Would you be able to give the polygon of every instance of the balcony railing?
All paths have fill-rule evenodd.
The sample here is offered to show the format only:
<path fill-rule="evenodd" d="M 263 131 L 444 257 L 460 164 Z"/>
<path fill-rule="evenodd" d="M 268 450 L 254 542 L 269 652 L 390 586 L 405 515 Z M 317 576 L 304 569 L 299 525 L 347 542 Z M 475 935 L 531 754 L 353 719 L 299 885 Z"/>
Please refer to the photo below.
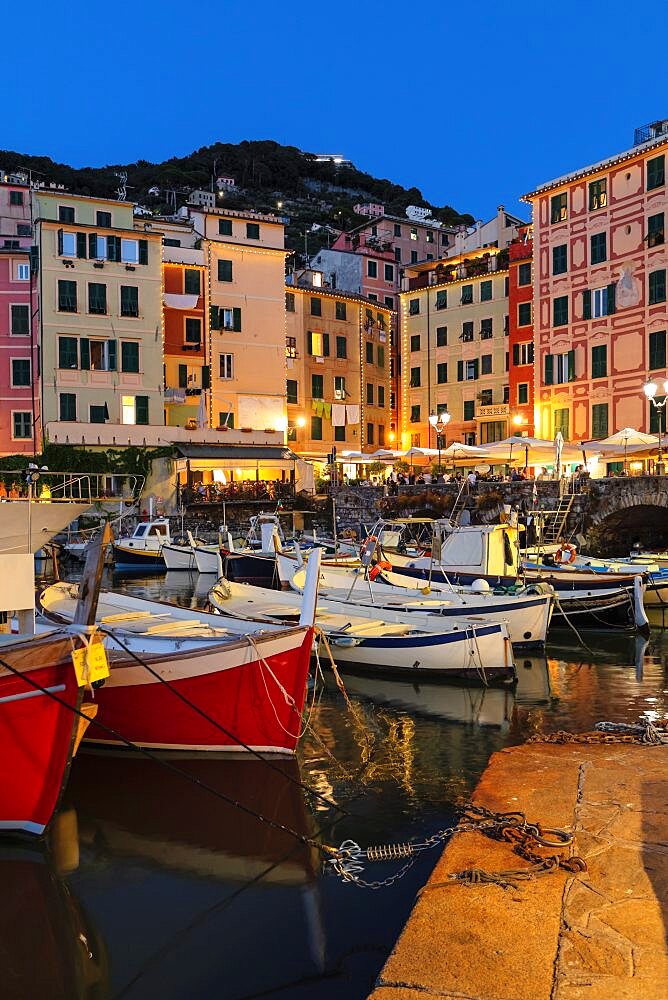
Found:
<path fill-rule="evenodd" d="M 409 290 L 419 289 L 439 284 L 464 280 L 474 277 L 484 276 L 501 270 L 505 270 L 508 266 L 509 254 L 507 249 L 503 249 L 498 253 L 493 255 L 489 254 L 473 260 L 467 260 L 458 264 L 448 264 L 440 260 L 433 269 L 423 272 L 415 278 L 409 278 Z"/>
<path fill-rule="evenodd" d="M 634 130 L 634 146 L 636 146 L 652 140 L 668 133 L 668 118 L 644 125 Z"/>

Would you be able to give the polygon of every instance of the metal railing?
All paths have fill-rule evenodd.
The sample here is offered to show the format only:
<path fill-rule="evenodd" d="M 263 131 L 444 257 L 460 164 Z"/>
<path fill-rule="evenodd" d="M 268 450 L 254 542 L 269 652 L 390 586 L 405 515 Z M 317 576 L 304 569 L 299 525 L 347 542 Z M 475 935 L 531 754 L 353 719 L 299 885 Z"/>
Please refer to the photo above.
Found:
<path fill-rule="evenodd" d="M 82 473 L 55 472 L 36 469 L 0 470 L 0 500 L 7 501 L 33 500 L 59 502 L 86 502 L 91 503 L 109 500 L 115 500 L 135 503 L 141 494 L 145 481 L 143 476 L 124 474 L 90 472 Z"/>

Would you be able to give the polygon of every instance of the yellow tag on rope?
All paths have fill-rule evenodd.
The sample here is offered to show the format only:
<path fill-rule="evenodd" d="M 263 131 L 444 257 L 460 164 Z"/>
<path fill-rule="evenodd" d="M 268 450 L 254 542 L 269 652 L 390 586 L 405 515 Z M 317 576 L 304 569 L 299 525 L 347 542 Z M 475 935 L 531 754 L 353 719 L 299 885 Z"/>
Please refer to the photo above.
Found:
<path fill-rule="evenodd" d="M 79 686 L 89 685 L 97 681 L 102 680 L 109 676 L 109 667 L 103 642 L 92 642 L 72 652 L 72 659 Z"/>

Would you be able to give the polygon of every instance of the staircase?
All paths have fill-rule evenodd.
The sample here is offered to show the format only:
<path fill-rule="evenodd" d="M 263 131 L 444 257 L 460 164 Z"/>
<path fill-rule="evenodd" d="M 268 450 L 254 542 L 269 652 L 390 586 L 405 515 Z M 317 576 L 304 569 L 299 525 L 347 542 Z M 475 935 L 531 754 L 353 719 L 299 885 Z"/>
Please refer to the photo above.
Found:
<path fill-rule="evenodd" d="M 552 511 L 544 511 L 544 523 L 542 541 L 545 545 L 555 544 L 562 535 L 575 498 L 581 492 L 579 482 L 573 477 L 561 492 L 557 508 Z"/>

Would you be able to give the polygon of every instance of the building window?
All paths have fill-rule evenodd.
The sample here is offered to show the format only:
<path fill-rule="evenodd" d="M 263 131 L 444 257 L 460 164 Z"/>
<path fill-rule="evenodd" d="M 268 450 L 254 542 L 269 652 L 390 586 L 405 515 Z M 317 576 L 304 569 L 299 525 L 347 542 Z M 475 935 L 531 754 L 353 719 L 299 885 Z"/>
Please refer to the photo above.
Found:
<path fill-rule="evenodd" d="M 98 283 L 89 283 L 88 288 L 88 313 L 98 315 L 107 315 L 106 285 Z"/>
<path fill-rule="evenodd" d="M 346 397 L 345 376 L 334 376 L 334 398 L 338 400 L 345 400 Z"/>
<path fill-rule="evenodd" d="M 285 292 L 285 307 L 287 312 L 295 313 L 295 297 L 294 293 L 290 292 Z"/>
<path fill-rule="evenodd" d="M 394 281 L 394 265 L 385 263 L 384 268 L 384 275 L 385 281 L 392 282 Z"/>
<path fill-rule="evenodd" d="M 649 334 L 649 370 L 666 369 L 666 330 L 661 331 L 655 331 Z"/>
<path fill-rule="evenodd" d="M 662 186 L 665 182 L 665 156 L 661 155 L 647 161 L 647 172 L 646 189 L 649 190 Z"/>
<path fill-rule="evenodd" d="M 131 341 L 121 341 L 121 371 L 129 373 L 139 373 L 140 369 L 139 364 L 139 343 Z"/>
<path fill-rule="evenodd" d="M 20 281 L 28 281 L 30 277 L 30 265 L 28 264 L 20 263 L 16 265 L 16 279 Z"/>
<path fill-rule="evenodd" d="M 12 387 L 25 387 L 31 385 L 31 363 L 29 359 L 12 359 L 11 364 L 11 383 Z"/>
<path fill-rule="evenodd" d="M 94 404 L 89 406 L 89 422 L 96 424 L 104 424 L 109 418 L 108 407 L 106 403 L 104 404 Z M 122 399 L 122 408 L 123 418 L 122 422 L 128 424 L 135 424 L 135 418 L 134 397 L 124 397 Z M 131 405 L 132 419 L 125 419 L 126 409 L 126 400 L 131 401 Z"/>
<path fill-rule="evenodd" d="M 410 239 L 413 241 L 417 241 L 418 237 L 418 232 L 416 227 L 411 227 L 410 232 Z"/>
<path fill-rule="evenodd" d="M 615 311 L 615 283 L 595 289 L 588 289 L 583 291 L 583 319 L 599 318 L 604 316 L 613 314 Z"/>
<path fill-rule="evenodd" d="M 346 302 L 340 301 L 336 301 L 335 306 L 335 318 L 338 320 L 346 320 Z"/>
<path fill-rule="evenodd" d="M 447 294 L 447 290 L 439 290 L 436 294 L 436 309 L 439 310 L 447 308 L 448 299 Z"/>
<path fill-rule="evenodd" d="M 419 404 L 412 404 L 410 411 L 410 423 L 419 423 L 421 418 L 420 416 L 421 408 Z"/>
<path fill-rule="evenodd" d="M 395 260 L 397 263 L 401 263 L 402 257 L 402 252 L 400 247 L 395 247 L 394 252 Z"/>
<path fill-rule="evenodd" d="M 298 384 L 297 380 L 287 379 L 287 404 L 298 404 Z"/>
<path fill-rule="evenodd" d="M 464 421 L 469 421 L 475 418 L 475 400 L 465 400 L 463 403 L 463 417 Z"/>
<path fill-rule="evenodd" d="M 521 405 L 528 404 L 529 394 L 529 388 L 528 383 L 520 383 L 518 386 L 518 404 Z"/>
<path fill-rule="evenodd" d="M 373 383 L 367 383 L 366 390 L 366 401 L 367 405 L 374 405 L 374 387 Z"/>
<path fill-rule="evenodd" d="M 246 239 L 259 240 L 260 238 L 260 225 L 256 223 L 252 223 L 246 222 Z"/>
<path fill-rule="evenodd" d="M 437 384 L 443 384 L 447 383 L 447 363 L 437 363 Z"/>
<path fill-rule="evenodd" d="M 143 263 L 147 262 L 140 259 L 139 244 L 141 241 L 125 239 L 121 239 L 121 262 L 134 264 Z"/>
<path fill-rule="evenodd" d="M 661 269 L 649 273 L 649 304 L 654 304 L 666 301 L 666 269 Z"/>
<path fill-rule="evenodd" d="M 367 423 L 367 444 L 374 444 L 374 423 Z"/>
<path fill-rule="evenodd" d="M 565 441 L 569 441 L 569 411 L 566 407 L 562 409 L 556 409 L 554 412 L 554 434 L 561 432 Z"/>
<path fill-rule="evenodd" d="M 230 236 L 233 234 L 232 223 L 232 219 L 220 219 L 218 225 L 219 231 L 219 235 L 223 235 Z"/>
<path fill-rule="evenodd" d="M 480 302 L 492 300 L 493 294 L 493 284 L 491 280 L 483 280 L 480 285 Z"/>
<path fill-rule="evenodd" d="M 311 440 L 323 440 L 322 423 L 322 417 L 318 416 L 311 416 Z"/>
<path fill-rule="evenodd" d="M 185 318 L 185 333 L 184 340 L 186 344 L 192 344 L 198 346 L 201 344 L 201 320 L 193 318 Z"/>
<path fill-rule="evenodd" d="M 592 265 L 604 262 L 607 258 L 607 233 L 599 233 L 591 236 L 590 241 L 590 262 Z"/>
<path fill-rule="evenodd" d="M 377 262 L 374 260 L 367 260 L 367 276 L 371 278 L 377 278 Z"/>
<path fill-rule="evenodd" d="M 410 348 L 411 352 L 416 352 L 420 351 L 421 338 L 419 334 L 410 336 Z"/>
<path fill-rule="evenodd" d="M 526 326 L 531 325 L 532 319 L 532 306 L 531 302 L 518 303 L 518 326 Z"/>
<path fill-rule="evenodd" d="M 648 247 L 652 247 L 664 244 L 664 212 L 648 217 L 648 229 L 646 238 Z"/>
<path fill-rule="evenodd" d="M 544 360 L 545 367 L 544 376 L 544 385 L 563 384 L 575 380 L 575 351 L 571 350 L 557 355 L 546 354 Z"/>
<path fill-rule="evenodd" d="M 401 227 L 400 225 L 395 223 L 393 229 L 395 238 L 396 237 L 401 237 L 402 233 Z"/>
<path fill-rule="evenodd" d="M 486 318 L 481 320 L 481 324 L 480 335 L 481 340 L 492 339 L 493 335 L 493 322 L 492 318 Z"/>
<path fill-rule="evenodd" d="M 76 395 L 73 393 L 61 393 L 59 396 L 59 421 L 76 421 Z"/>
<path fill-rule="evenodd" d="M 78 341 L 76 337 L 59 336 L 58 341 L 58 369 L 78 369 Z"/>
<path fill-rule="evenodd" d="M 413 388 L 421 386 L 421 370 L 420 366 L 410 368 L 410 386 Z"/>
<path fill-rule="evenodd" d="M 199 271 L 194 269 L 185 269 L 184 274 L 184 294 L 200 295 L 201 281 Z"/>
<path fill-rule="evenodd" d="M 368 295 L 368 299 L 372 301 L 376 302 L 378 301 L 378 297 L 376 293 L 369 292 Z"/>
<path fill-rule="evenodd" d="M 478 377 L 478 370 L 479 362 L 477 358 L 466 362 L 461 360 L 457 362 L 458 368 L 458 372 L 457 381 L 465 381 L 476 380 Z"/>
<path fill-rule="evenodd" d="M 320 400 L 324 398 L 324 379 L 322 374 L 312 374 L 311 379 L 311 398 Z"/>
<path fill-rule="evenodd" d="M 553 275 L 557 275 L 567 273 L 568 268 L 567 259 L 567 244 L 556 246 L 552 248 L 552 269 Z"/>
<path fill-rule="evenodd" d="M 526 286 L 531 284 L 532 278 L 531 263 L 526 262 L 519 264 L 517 275 L 518 286 Z"/>
<path fill-rule="evenodd" d="M 138 291 L 138 286 L 120 286 L 120 311 L 122 317 L 139 318 Z M 194 273 L 199 274 L 199 272 Z"/>
<path fill-rule="evenodd" d="M 346 337 L 342 336 L 336 336 L 336 357 L 340 359 L 345 359 L 347 356 L 347 341 Z"/>
<path fill-rule="evenodd" d="M 607 206 L 607 179 L 604 178 L 590 182 L 589 187 L 589 210 L 594 211 L 603 208 Z"/>
<path fill-rule="evenodd" d="M 373 343 L 370 341 L 365 341 L 365 351 L 366 363 L 373 364 L 374 355 L 373 354 Z"/>
<path fill-rule="evenodd" d="M 384 346 L 380 345 L 377 348 L 377 366 L 382 369 L 384 366 L 385 350 Z"/>
<path fill-rule="evenodd" d="M 21 304 L 12 304 L 10 308 L 10 331 L 12 336 L 27 336 L 30 332 L 30 323 L 29 306 Z"/>
<path fill-rule="evenodd" d="M 223 259 L 219 259 L 217 263 L 217 267 L 218 281 L 223 282 L 233 282 L 233 263 L 231 260 Z"/>
<path fill-rule="evenodd" d="M 173 247 L 181 247 L 181 239 L 163 238 L 163 245 Z"/>
<path fill-rule="evenodd" d="M 16 230 L 17 236 L 22 237 L 27 237 L 31 236 L 32 230 L 30 224 L 21 223 L 17 223 Z"/>
<path fill-rule="evenodd" d="M 492 374 L 492 354 L 486 355 L 481 355 L 481 375 Z"/>
<path fill-rule="evenodd" d="M 479 397 L 481 406 L 488 406 L 492 405 L 493 401 L 493 389 L 485 389 L 480 391 Z"/>
<path fill-rule="evenodd" d="M 296 337 L 286 336 L 286 358 L 290 358 L 295 359 L 298 357 L 297 350 L 297 344 Z"/>
<path fill-rule="evenodd" d="M 233 308 L 224 308 L 220 310 L 221 321 L 223 330 L 237 332 L 241 332 L 241 307 L 235 307 Z"/>
<path fill-rule="evenodd" d="M 412 250 L 410 254 L 410 264 L 414 264 L 418 263 L 418 253 L 419 252 Z"/>
<path fill-rule="evenodd" d="M 112 224 L 112 217 L 111 212 L 105 211 L 96 211 L 96 225 L 103 228 L 111 228 Z"/>
<path fill-rule="evenodd" d="M 461 297 L 460 301 L 462 305 L 471 304 L 473 303 L 473 285 L 468 284 L 466 285 L 462 285 L 461 290 Z"/>
<path fill-rule="evenodd" d="M 559 223 L 564 221 L 568 218 L 567 192 L 560 193 L 551 197 L 551 211 L 550 215 L 552 224 Z"/>
<path fill-rule="evenodd" d="M 447 346 L 447 327 L 443 326 L 444 327 L 437 327 L 436 332 L 436 347 L 443 347 Z"/>
<path fill-rule="evenodd" d="M 310 311 L 311 315 L 316 316 L 322 316 L 322 306 L 321 299 L 317 297 L 311 297 L 310 302 Z"/>
<path fill-rule="evenodd" d="M 59 206 L 58 211 L 58 218 L 60 223 L 73 224 L 75 221 L 75 211 L 74 207 L 66 206 Z"/>
<path fill-rule="evenodd" d="M 22 206 L 24 203 L 23 191 L 18 191 L 12 190 L 9 194 L 9 202 L 10 206 Z"/>
<path fill-rule="evenodd" d="M 559 326 L 568 324 L 568 296 L 561 296 L 554 299 L 553 304 L 553 326 Z"/>
<path fill-rule="evenodd" d="M 377 388 L 377 406 L 383 408 L 385 405 L 385 390 L 384 386 L 380 385 Z"/>
<path fill-rule="evenodd" d="M 229 380 L 233 379 L 233 354 L 229 353 L 224 353 L 219 355 L 219 377 L 223 380 Z M 296 381 L 295 383 L 294 382 L 296 388 Z"/>
<path fill-rule="evenodd" d="M 394 309 L 394 298 L 391 296 L 385 296 L 384 298 L 384 302 L 385 306 L 392 310 Z"/>
<path fill-rule="evenodd" d="M 409 315 L 418 315 L 420 312 L 420 299 L 410 299 L 409 302 Z"/>
<path fill-rule="evenodd" d="M 12 415 L 12 439 L 32 439 L 32 414 L 28 411 L 14 411 Z"/>
<path fill-rule="evenodd" d="M 604 345 L 592 347 L 592 364 L 591 375 L 592 379 L 607 377 L 607 346 Z"/>
<path fill-rule="evenodd" d="M 432 231 L 427 231 L 425 235 L 426 235 L 426 242 L 431 244 L 434 243 L 434 235 Z"/>
<path fill-rule="evenodd" d="M 602 404 L 594 404 L 592 407 L 592 439 L 600 439 L 608 436 L 608 403 Z"/>
<path fill-rule="evenodd" d="M 533 342 L 525 342 L 521 343 L 517 343 L 513 345 L 513 365 L 518 366 L 522 365 L 533 364 L 534 358 L 534 347 Z"/>
<path fill-rule="evenodd" d="M 62 312 L 77 313 L 77 285 L 75 281 L 65 280 L 58 280 L 58 310 Z"/>
<path fill-rule="evenodd" d="M 346 442 L 345 426 L 334 426 L 334 440 L 338 442 Z"/>
<path fill-rule="evenodd" d="M 460 339 L 464 342 L 472 342 L 474 334 L 474 325 L 473 321 L 467 321 L 462 324 L 462 333 Z"/>

